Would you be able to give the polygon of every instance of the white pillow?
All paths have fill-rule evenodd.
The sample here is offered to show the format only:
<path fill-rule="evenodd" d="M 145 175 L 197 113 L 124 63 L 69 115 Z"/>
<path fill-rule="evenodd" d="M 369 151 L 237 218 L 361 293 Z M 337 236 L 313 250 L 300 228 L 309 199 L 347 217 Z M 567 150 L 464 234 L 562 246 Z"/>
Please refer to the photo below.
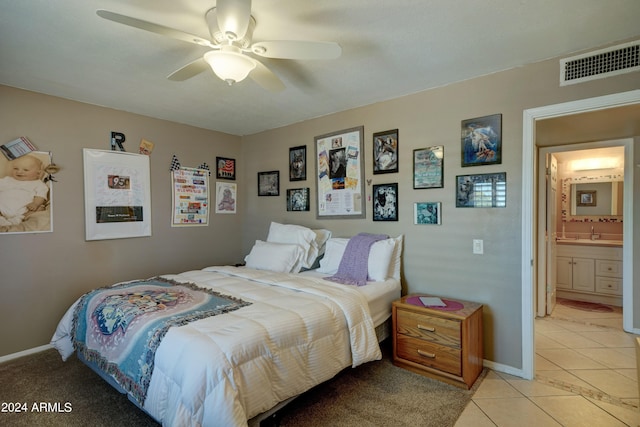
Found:
<path fill-rule="evenodd" d="M 403 247 L 403 235 L 400 235 L 393 239 L 395 242 L 395 246 L 391 261 L 389 276 L 395 279 L 400 280 L 401 272 L 401 258 Z"/>
<path fill-rule="evenodd" d="M 305 267 L 301 269 L 301 271 L 313 269 L 317 269 L 319 267 L 319 263 L 325 252 L 327 240 L 331 237 L 332 232 L 328 230 L 322 229 L 313 229 L 312 231 L 316 234 L 315 243 L 314 243 L 317 249 L 317 255 L 310 267 Z"/>
<path fill-rule="evenodd" d="M 368 260 L 368 275 L 370 281 L 383 281 L 390 277 L 396 277 L 391 274 L 395 272 L 395 257 L 393 265 L 391 262 L 396 247 L 397 239 L 390 238 L 376 242 L 371 247 Z M 320 267 L 316 270 L 321 273 L 332 275 L 337 273 L 338 269 L 349 239 L 347 238 L 330 238 L 326 244 L 325 256 L 320 260 Z"/>
<path fill-rule="evenodd" d="M 329 230 L 323 229 L 312 229 L 316 233 L 316 237 L 315 241 L 317 245 L 318 249 L 318 256 L 324 255 L 326 247 L 326 243 L 331 237 L 333 233 Z"/>
<path fill-rule="evenodd" d="M 318 255 L 318 247 L 316 241 L 316 233 L 312 230 L 303 226 L 271 222 L 270 228 L 268 233 L 267 242 L 292 244 L 300 245 L 304 253 L 300 261 L 301 267 L 310 268 L 314 262 Z"/>
<path fill-rule="evenodd" d="M 300 258 L 304 256 L 304 252 L 300 246 L 296 244 L 289 244 L 266 242 L 257 240 L 252 248 L 251 252 L 245 257 L 246 266 L 255 269 L 289 273 L 290 272 L 296 273 L 300 270 L 299 263 Z"/>
<path fill-rule="evenodd" d="M 332 275 L 336 273 L 338 269 L 341 260 L 347 244 L 349 240 L 348 238 L 330 238 L 326 243 L 325 253 L 323 258 L 320 261 L 320 266 L 316 271 L 323 273 Z"/>
<path fill-rule="evenodd" d="M 390 263 L 395 246 L 395 240 L 391 238 L 379 241 L 378 241 L 371 246 L 368 261 L 368 276 L 370 281 L 383 281 L 390 277 L 389 273 L 390 269 Z"/>

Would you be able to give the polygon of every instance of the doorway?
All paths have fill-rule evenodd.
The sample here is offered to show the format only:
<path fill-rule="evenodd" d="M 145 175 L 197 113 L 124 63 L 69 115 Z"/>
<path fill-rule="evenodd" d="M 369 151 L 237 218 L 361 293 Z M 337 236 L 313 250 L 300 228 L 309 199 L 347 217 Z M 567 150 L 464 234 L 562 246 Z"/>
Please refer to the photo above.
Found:
<path fill-rule="evenodd" d="M 557 297 L 567 300 L 598 303 L 622 307 L 622 295 L 614 292 L 621 289 L 617 280 L 597 278 L 587 272 L 594 269 L 593 261 L 579 259 L 575 262 L 569 257 L 569 264 L 586 263 L 584 271 L 578 269 L 575 273 L 588 273 L 585 282 L 578 281 L 571 286 L 571 267 L 567 268 L 565 263 L 560 263 L 562 282 L 556 284 L 557 258 L 558 249 L 563 253 L 565 262 L 575 244 L 585 245 L 577 248 L 588 250 L 589 245 L 596 243 L 613 246 L 616 241 L 623 242 L 623 211 L 624 167 L 624 144 L 633 144 L 633 139 L 617 140 L 539 147 L 537 178 L 539 191 L 537 220 L 538 224 L 537 257 L 536 316 L 543 317 L 552 314 Z M 577 191 L 597 189 L 599 196 L 593 206 L 581 206 L 576 201 Z M 609 249 L 595 249 L 596 253 L 603 251 L 607 255 L 613 255 Z M 604 280 L 611 288 L 604 289 Z"/>
<path fill-rule="evenodd" d="M 523 115 L 523 156 L 522 219 L 522 307 L 522 378 L 533 379 L 534 373 L 534 348 L 535 288 L 537 268 L 537 258 L 535 255 L 537 246 L 536 196 L 537 192 L 536 179 L 537 150 L 540 140 L 537 136 L 538 122 L 549 119 L 587 114 L 606 114 L 611 109 L 624 109 L 629 107 L 635 112 L 640 105 L 640 89 L 634 91 L 526 110 Z M 634 167 L 625 169 L 625 181 L 631 183 L 625 194 L 626 199 L 623 230 L 625 245 L 623 256 L 624 269 L 623 273 L 624 317 L 623 322 L 625 330 L 640 334 L 640 330 L 633 330 L 634 319 L 633 300 L 633 266 L 631 248 L 633 244 L 633 195 L 631 189 L 633 185 Z M 633 132 L 629 134 L 616 135 L 611 138 L 630 137 L 639 136 L 633 125 L 629 124 L 625 126 L 619 126 L 608 131 Z M 633 165 L 633 144 L 627 144 L 625 148 L 625 163 Z"/>

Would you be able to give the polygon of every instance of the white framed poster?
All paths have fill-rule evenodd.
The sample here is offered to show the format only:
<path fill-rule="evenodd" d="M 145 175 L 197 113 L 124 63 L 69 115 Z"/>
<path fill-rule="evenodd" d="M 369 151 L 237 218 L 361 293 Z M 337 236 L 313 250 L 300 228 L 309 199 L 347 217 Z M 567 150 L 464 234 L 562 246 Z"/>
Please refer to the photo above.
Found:
<path fill-rule="evenodd" d="M 215 212 L 222 214 L 235 214 L 237 210 L 236 208 L 237 192 L 237 186 L 235 183 L 221 182 L 216 182 L 216 205 Z"/>
<path fill-rule="evenodd" d="M 125 152 L 89 149 L 83 149 L 84 172 L 85 208 L 85 222 L 86 240 L 99 240 L 151 236 L 151 200 L 149 156 Z"/>
<path fill-rule="evenodd" d="M 363 133 L 365 127 L 361 126 L 315 137 L 316 184 L 317 202 L 317 218 L 332 219 L 343 218 L 365 218 L 364 182 Z"/>
<path fill-rule="evenodd" d="M 172 227 L 189 226 L 204 226 L 208 225 L 209 219 L 209 170 L 193 168 L 183 168 L 172 171 Z"/>

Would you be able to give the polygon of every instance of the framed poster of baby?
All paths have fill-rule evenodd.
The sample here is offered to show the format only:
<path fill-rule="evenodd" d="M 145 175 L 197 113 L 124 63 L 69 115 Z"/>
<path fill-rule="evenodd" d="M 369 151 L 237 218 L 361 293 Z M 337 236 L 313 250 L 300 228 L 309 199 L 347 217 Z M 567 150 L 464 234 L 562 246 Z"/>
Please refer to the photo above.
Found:
<path fill-rule="evenodd" d="M 330 219 L 365 218 L 363 139 L 364 126 L 360 126 L 315 137 L 315 147 L 317 210 L 317 218 Z"/>
<path fill-rule="evenodd" d="M 83 149 L 84 170 L 85 208 L 85 222 L 86 240 L 99 240 L 151 236 L 151 217 L 149 156 L 125 152 L 88 149 Z"/>
<path fill-rule="evenodd" d="M 31 233 L 52 232 L 52 199 L 51 174 L 56 165 L 52 164 L 50 152 L 29 151 L 25 154 L 21 153 L 10 160 L 4 156 L 0 155 L 0 233 L 5 234 Z"/>

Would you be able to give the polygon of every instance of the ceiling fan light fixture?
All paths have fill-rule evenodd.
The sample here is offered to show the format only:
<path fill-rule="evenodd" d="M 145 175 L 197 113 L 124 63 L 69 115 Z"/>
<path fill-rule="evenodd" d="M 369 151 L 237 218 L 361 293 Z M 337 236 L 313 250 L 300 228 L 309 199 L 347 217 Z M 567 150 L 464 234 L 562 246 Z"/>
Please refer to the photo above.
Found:
<path fill-rule="evenodd" d="M 205 61 L 209 64 L 215 74 L 221 79 L 231 85 L 234 83 L 244 80 L 248 75 L 256 66 L 255 62 L 250 58 L 233 49 L 220 49 L 222 50 L 207 52 L 204 56 Z M 233 46 L 228 47 L 233 48 Z"/>

